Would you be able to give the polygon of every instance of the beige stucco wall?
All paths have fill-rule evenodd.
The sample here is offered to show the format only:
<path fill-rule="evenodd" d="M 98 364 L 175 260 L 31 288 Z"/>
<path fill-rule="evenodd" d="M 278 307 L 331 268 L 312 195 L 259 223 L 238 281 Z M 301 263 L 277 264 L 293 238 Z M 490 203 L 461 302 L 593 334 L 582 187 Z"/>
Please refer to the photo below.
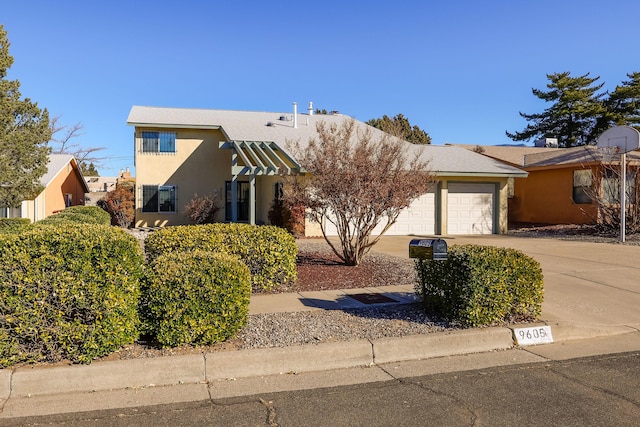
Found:
<path fill-rule="evenodd" d="M 218 142 L 224 139 L 222 133 L 216 130 L 165 129 L 136 128 L 135 136 L 136 174 L 136 209 L 135 226 L 140 227 L 152 227 L 170 225 L 187 224 L 188 220 L 183 213 L 185 204 L 196 195 L 220 194 L 222 206 L 224 202 L 224 182 L 231 179 L 231 151 L 218 149 Z M 176 212 L 142 213 L 142 189 L 142 185 L 176 185 Z M 142 153 L 142 131 L 176 131 L 176 153 Z"/>
<path fill-rule="evenodd" d="M 308 237 L 321 237 L 322 235 L 320 224 L 314 221 L 307 218 L 305 218 L 305 236 Z"/>
<path fill-rule="evenodd" d="M 225 221 L 225 182 L 231 180 L 232 149 L 219 148 L 219 143 L 226 140 L 221 131 L 210 129 L 174 129 L 136 128 L 135 148 L 136 152 L 136 213 L 135 226 L 140 227 L 153 227 L 184 224 L 190 224 L 189 220 L 183 213 L 185 205 L 196 195 L 218 194 L 221 209 L 216 220 Z M 159 212 L 155 213 L 142 212 L 142 185 L 176 185 L 176 212 L 172 213 Z M 275 176 L 267 176 L 257 175 L 255 182 L 256 205 L 255 218 L 257 224 L 268 224 L 268 214 L 274 195 L 274 187 L 279 178 Z M 143 131 L 167 131 L 176 132 L 176 153 L 143 153 L 141 149 L 142 141 L 141 136 Z M 249 176 L 239 176 L 238 181 L 250 182 Z"/>
<path fill-rule="evenodd" d="M 256 180 L 257 182 L 257 186 L 260 191 L 256 190 L 256 221 L 261 221 L 265 224 L 269 224 L 268 214 L 274 200 L 276 183 L 281 180 L 279 176 L 258 176 Z"/>

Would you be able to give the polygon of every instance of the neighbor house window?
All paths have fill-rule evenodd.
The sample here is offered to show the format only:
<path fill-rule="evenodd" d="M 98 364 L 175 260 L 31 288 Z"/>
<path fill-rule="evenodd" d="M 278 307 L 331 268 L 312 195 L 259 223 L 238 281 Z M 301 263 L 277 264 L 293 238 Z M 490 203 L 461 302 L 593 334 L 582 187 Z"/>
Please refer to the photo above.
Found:
<path fill-rule="evenodd" d="M 65 207 L 69 207 L 73 206 L 73 201 L 72 194 L 67 193 L 66 192 L 64 196 L 65 198 Z"/>
<path fill-rule="evenodd" d="M 237 221 L 249 221 L 249 182 L 236 181 L 237 185 Z M 232 206 L 231 181 L 226 181 L 225 202 L 225 221 L 232 221 Z"/>
<path fill-rule="evenodd" d="M 573 201 L 578 204 L 589 204 L 593 202 L 589 194 L 592 184 L 592 172 L 590 168 L 585 170 L 573 170 Z"/>
<path fill-rule="evenodd" d="M 153 185 L 142 185 L 142 197 L 143 199 L 142 212 L 176 212 L 176 187 L 171 185 L 165 185 L 161 186 Z"/>
<path fill-rule="evenodd" d="M 175 153 L 176 149 L 176 132 L 171 132 L 146 131 L 142 133 L 142 152 L 149 153 Z"/>
<path fill-rule="evenodd" d="M 620 187 L 622 181 L 619 170 L 605 169 L 603 179 L 602 188 L 604 203 L 609 204 L 620 204 Z M 635 204 L 635 186 L 636 170 L 628 170 L 626 177 L 626 202 L 629 203 Z"/>

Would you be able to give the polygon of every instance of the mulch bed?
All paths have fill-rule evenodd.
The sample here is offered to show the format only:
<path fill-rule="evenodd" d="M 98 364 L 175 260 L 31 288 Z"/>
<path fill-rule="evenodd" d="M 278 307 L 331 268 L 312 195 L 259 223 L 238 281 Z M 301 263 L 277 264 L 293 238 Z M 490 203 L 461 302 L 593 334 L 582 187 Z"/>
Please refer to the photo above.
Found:
<path fill-rule="evenodd" d="M 293 290 L 298 291 L 316 291 L 338 289 L 349 289 L 385 286 L 399 284 L 412 284 L 415 276 L 413 264 L 411 260 L 371 252 L 358 266 L 346 266 L 334 253 L 324 250 L 306 249 L 304 245 L 300 245 L 299 253 L 296 260 L 298 277 Z"/>

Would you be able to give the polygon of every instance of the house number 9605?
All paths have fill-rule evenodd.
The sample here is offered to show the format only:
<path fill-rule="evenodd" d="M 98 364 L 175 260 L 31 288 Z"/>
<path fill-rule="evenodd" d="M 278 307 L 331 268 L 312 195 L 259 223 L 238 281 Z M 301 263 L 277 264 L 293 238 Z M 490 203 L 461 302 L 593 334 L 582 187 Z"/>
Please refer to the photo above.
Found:
<path fill-rule="evenodd" d="M 522 328 L 518 328 L 514 329 L 514 335 L 518 345 L 530 345 L 546 343 L 552 343 L 553 341 L 551 330 L 549 326 L 535 326 L 537 327 Z"/>

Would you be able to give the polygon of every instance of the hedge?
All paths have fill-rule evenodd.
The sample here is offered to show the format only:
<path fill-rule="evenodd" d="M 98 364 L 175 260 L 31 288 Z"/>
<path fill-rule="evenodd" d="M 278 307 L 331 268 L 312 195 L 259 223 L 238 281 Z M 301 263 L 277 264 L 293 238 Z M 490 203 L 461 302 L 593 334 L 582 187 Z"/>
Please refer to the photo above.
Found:
<path fill-rule="evenodd" d="M 155 259 L 150 265 L 142 292 L 142 301 L 148 329 L 164 347 L 173 347 L 185 344 L 205 345 L 223 341 L 234 336 L 247 322 L 251 289 L 251 277 L 247 266 L 234 256 L 197 251 L 163 255 Z"/>
<path fill-rule="evenodd" d="M 137 309 L 140 295 L 139 286 L 142 275 L 143 256 L 136 239 L 121 230 L 108 226 L 84 224 L 78 225 L 68 222 L 61 226 L 52 225 L 34 228 L 20 234 L 0 234 L 0 248 L 2 255 L 0 262 L 0 366 L 8 366 L 18 362 L 55 361 L 65 360 L 86 363 L 134 341 L 137 335 L 139 321 Z"/>
<path fill-rule="evenodd" d="M 69 207 L 55 214 L 38 221 L 38 224 L 47 224 L 52 223 L 57 224 L 63 221 L 67 221 L 86 224 L 94 224 L 111 225 L 111 217 L 108 212 L 97 206 L 72 206 L 74 207 Z"/>
<path fill-rule="evenodd" d="M 148 236 L 145 242 L 145 251 L 150 260 L 154 259 L 163 254 L 174 254 L 187 251 L 203 251 L 225 253 L 239 257 L 248 267 L 252 276 L 252 288 L 255 292 L 276 290 L 279 286 L 289 286 L 295 282 L 297 273 L 296 266 L 297 247 L 294 238 L 284 229 L 273 226 L 257 226 L 233 223 L 227 224 L 217 223 L 211 224 L 166 227 L 156 231 Z"/>
<path fill-rule="evenodd" d="M 438 261 L 416 260 L 418 279 L 416 286 L 416 293 L 422 296 L 425 309 L 438 313 L 446 318 L 471 326 L 488 325 L 496 322 L 532 320 L 540 315 L 543 298 L 543 275 L 539 263 L 522 252 L 513 249 L 472 245 L 455 245 L 449 248 L 448 260 Z"/>
<path fill-rule="evenodd" d="M 0 218 L 0 233 L 18 233 L 27 230 L 30 226 L 31 222 L 29 218 Z"/>

